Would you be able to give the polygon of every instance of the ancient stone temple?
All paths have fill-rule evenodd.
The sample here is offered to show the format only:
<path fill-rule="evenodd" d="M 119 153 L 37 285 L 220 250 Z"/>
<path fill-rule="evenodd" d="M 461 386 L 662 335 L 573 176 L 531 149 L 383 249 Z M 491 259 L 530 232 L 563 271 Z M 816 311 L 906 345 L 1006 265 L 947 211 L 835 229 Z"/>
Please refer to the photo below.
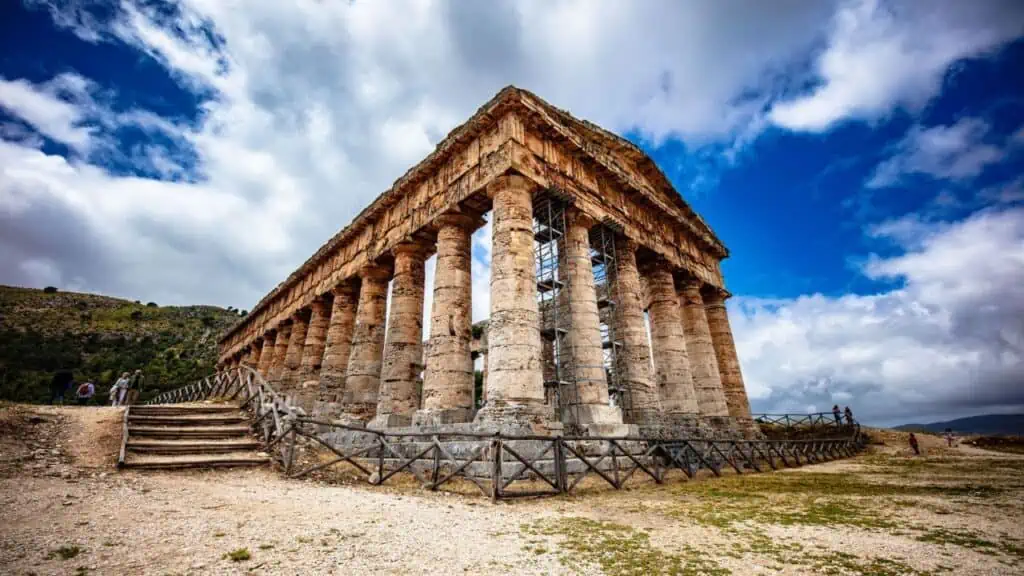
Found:
<path fill-rule="evenodd" d="M 555 434 L 621 435 L 669 429 L 750 431 L 750 411 L 724 302 L 727 296 L 719 264 L 729 253 L 701 217 L 692 210 L 650 158 L 628 141 L 556 108 L 527 91 L 508 86 L 454 131 L 425 160 L 410 170 L 264 298 L 220 340 L 220 366 L 248 363 L 279 391 L 316 417 L 382 429 L 450 427 Z M 492 225 L 491 304 L 489 321 L 475 326 L 471 322 L 471 235 L 489 220 Z M 425 262 L 437 255 L 431 313 L 423 318 Z M 476 386 L 474 365 L 484 376 L 482 390 Z M 430 337 L 422 342 L 424 322 Z"/>

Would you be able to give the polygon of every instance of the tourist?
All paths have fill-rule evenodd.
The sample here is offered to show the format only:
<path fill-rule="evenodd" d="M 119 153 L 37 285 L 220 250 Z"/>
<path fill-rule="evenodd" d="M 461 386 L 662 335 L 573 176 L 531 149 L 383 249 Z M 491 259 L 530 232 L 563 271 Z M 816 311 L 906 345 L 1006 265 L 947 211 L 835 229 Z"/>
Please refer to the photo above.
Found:
<path fill-rule="evenodd" d="M 951 428 L 946 428 L 945 431 L 944 436 L 947 442 L 947 447 L 953 447 L 955 438 L 953 432 Z"/>
<path fill-rule="evenodd" d="M 841 413 L 839 408 L 837 404 L 834 405 L 832 410 L 835 420 L 836 425 L 839 426 L 841 425 Z"/>
<path fill-rule="evenodd" d="M 915 455 L 920 455 L 919 444 L 916 435 L 912 432 L 910 432 L 908 441 L 910 445 L 913 450 Z"/>
<path fill-rule="evenodd" d="M 87 381 L 79 386 L 76 392 L 79 405 L 87 405 L 95 395 L 95 386 L 91 381 Z"/>
<path fill-rule="evenodd" d="M 111 406 L 119 406 L 124 405 L 126 395 L 129 384 L 129 372 L 124 372 L 110 390 Z"/>
<path fill-rule="evenodd" d="M 131 377 L 129 381 L 127 392 L 127 404 L 132 405 L 136 404 L 144 383 L 144 378 L 141 370 L 137 369 Z"/>
<path fill-rule="evenodd" d="M 853 418 L 852 411 L 849 406 L 846 406 L 844 412 L 847 425 L 852 427 L 854 423 Z"/>

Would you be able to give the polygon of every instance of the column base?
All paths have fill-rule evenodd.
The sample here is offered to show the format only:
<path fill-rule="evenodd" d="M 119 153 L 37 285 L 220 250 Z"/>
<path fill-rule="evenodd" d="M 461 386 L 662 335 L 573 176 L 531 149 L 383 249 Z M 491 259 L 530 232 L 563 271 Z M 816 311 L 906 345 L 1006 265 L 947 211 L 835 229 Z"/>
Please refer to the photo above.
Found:
<path fill-rule="evenodd" d="M 550 411 L 546 409 L 544 405 L 516 405 L 504 403 L 489 402 L 478 411 L 474 421 L 483 431 L 492 432 L 500 432 L 510 434 L 546 434 Z"/>
<path fill-rule="evenodd" d="M 584 404 L 577 406 L 576 410 L 571 410 L 578 419 L 577 423 L 585 426 L 594 425 L 619 425 L 623 424 L 622 408 L 605 404 Z"/>
<path fill-rule="evenodd" d="M 450 424 L 467 423 L 473 421 L 472 409 L 468 408 L 447 408 L 445 409 L 422 409 L 417 411 L 412 418 L 412 426 L 417 428 L 426 427 L 436 427 Z"/>
<path fill-rule="evenodd" d="M 407 427 L 411 425 L 413 418 L 407 415 L 391 414 L 386 415 L 377 415 L 367 424 L 366 428 L 373 430 L 383 430 L 402 427 Z"/>
<path fill-rule="evenodd" d="M 640 433 L 640 427 L 634 424 L 612 423 L 590 423 L 583 426 L 587 435 L 597 437 L 637 437 Z"/>

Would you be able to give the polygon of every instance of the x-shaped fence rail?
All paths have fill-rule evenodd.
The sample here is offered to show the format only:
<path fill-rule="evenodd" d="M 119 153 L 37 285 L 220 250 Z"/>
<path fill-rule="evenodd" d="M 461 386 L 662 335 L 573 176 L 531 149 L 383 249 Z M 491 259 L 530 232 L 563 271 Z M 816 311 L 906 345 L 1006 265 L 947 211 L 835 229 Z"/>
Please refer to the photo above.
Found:
<path fill-rule="evenodd" d="M 426 488 L 434 491 L 458 479 L 469 481 L 492 500 L 573 493 L 587 477 L 620 490 L 630 481 L 651 480 L 661 485 L 670 471 L 678 470 L 691 480 L 703 469 L 718 477 L 728 468 L 738 475 L 812 464 L 853 456 L 864 446 L 858 427 L 850 427 L 850 435 L 835 438 L 790 440 L 750 440 L 728 439 L 514 435 L 474 433 L 385 432 L 309 418 L 274 391 L 256 371 L 244 366 L 223 372 L 192 385 L 159 395 L 149 403 L 180 403 L 219 398 L 239 401 L 242 408 L 251 414 L 252 426 L 265 444 L 266 450 L 282 465 L 285 475 L 295 479 L 343 463 L 370 484 L 382 485 L 404 471 L 414 477 Z M 299 444 L 324 448 L 329 458 L 300 468 L 295 460 Z M 795 426 L 826 425 L 832 414 L 774 415 Z M 335 441 L 338 431 L 350 441 L 343 443 Z"/>

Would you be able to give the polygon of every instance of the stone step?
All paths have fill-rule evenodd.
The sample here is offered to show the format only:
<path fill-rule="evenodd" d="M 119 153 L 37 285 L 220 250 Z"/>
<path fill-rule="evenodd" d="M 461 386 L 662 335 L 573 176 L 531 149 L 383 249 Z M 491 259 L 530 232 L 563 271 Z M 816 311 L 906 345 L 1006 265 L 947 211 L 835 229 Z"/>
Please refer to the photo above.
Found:
<path fill-rule="evenodd" d="M 132 410 L 129 414 L 129 424 L 160 426 L 210 426 L 240 424 L 247 420 L 246 416 L 239 412 L 227 413 L 167 415 L 137 415 Z"/>
<path fill-rule="evenodd" d="M 237 412 L 239 409 L 239 405 L 235 403 L 186 403 L 180 404 L 140 405 L 132 405 L 129 413 L 149 416 L 170 415 L 195 414 L 216 414 Z"/>
<path fill-rule="evenodd" d="M 228 453 L 242 451 L 254 451 L 260 449 L 260 443 L 254 440 L 244 439 L 226 441 L 222 440 L 167 440 L 133 439 L 126 444 L 127 451 L 137 453 L 160 454 L 203 454 Z"/>
<path fill-rule="evenodd" d="M 243 437 L 247 436 L 249 432 L 249 426 L 187 426 L 165 427 L 139 426 L 129 426 L 128 433 L 129 439 L 142 437 L 176 439 L 200 438 L 207 439 L 225 439 Z"/>
<path fill-rule="evenodd" d="M 247 451 L 228 454 L 208 455 L 140 455 L 136 454 L 126 459 L 124 464 L 125 468 L 142 469 L 173 469 L 219 467 L 230 467 L 259 466 L 268 464 L 271 460 L 267 454 L 258 452 Z"/>

